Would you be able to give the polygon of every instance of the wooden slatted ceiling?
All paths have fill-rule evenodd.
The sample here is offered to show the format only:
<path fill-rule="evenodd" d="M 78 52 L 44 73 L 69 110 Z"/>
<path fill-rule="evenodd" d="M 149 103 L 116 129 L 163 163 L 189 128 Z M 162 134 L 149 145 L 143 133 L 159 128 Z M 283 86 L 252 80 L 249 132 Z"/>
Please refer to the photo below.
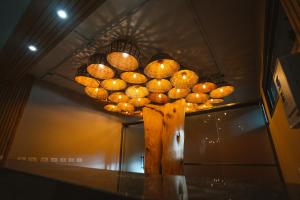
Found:
<path fill-rule="evenodd" d="M 17 26 L 14 32 L 10 37 L 5 45 L 1 50 L 0 55 L 1 66 L 0 67 L 0 75 L 1 73 L 0 83 L 10 82 L 21 79 L 34 64 L 40 59 L 70 32 L 75 27 L 92 12 L 104 2 L 104 0 L 90 0 L 86 1 L 80 0 L 33 0 Z M 68 19 L 64 20 L 58 18 L 55 11 L 60 8 L 65 9 L 68 13 Z M 27 46 L 30 44 L 37 46 L 38 50 L 37 52 L 32 52 L 28 51 Z"/>

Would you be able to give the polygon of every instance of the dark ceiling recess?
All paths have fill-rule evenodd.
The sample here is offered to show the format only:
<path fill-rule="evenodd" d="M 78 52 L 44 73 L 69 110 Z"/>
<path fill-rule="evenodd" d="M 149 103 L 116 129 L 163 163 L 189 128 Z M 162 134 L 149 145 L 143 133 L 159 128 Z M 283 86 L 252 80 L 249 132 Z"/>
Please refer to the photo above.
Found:
<path fill-rule="evenodd" d="M 38 60 L 55 46 L 84 19 L 102 4 L 105 0 L 90 0 L 86 1 L 80 0 L 33 0 L 30 4 L 20 21 L 2 49 L 1 48 L 0 57 L 1 62 L 0 71 L 1 76 L 0 80 L 0 84 L 14 82 L 24 76 L 27 72 Z M 68 13 L 69 16 L 67 20 L 63 20 L 59 19 L 56 13 L 57 9 L 65 9 Z M 28 51 L 27 46 L 30 44 L 37 46 L 38 50 L 37 52 L 32 52 Z"/>

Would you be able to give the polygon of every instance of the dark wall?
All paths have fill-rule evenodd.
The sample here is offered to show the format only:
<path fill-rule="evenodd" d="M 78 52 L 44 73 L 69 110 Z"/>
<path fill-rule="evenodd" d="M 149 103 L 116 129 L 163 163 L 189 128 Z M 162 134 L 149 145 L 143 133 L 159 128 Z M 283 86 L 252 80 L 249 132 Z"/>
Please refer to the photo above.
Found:
<path fill-rule="evenodd" d="M 24 160 L 30 162 L 54 163 L 64 165 L 73 165 L 92 168 L 115 170 L 119 170 L 119 157 L 122 125 L 119 119 L 113 116 L 100 111 L 100 105 L 93 106 L 88 102 L 93 102 L 88 98 L 73 97 L 71 91 L 60 91 L 59 88 L 53 87 L 41 82 L 37 82 L 33 87 L 22 117 L 18 126 L 9 156 L 9 160 Z"/>
<path fill-rule="evenodd" d="M 259 106 L 251 106 L 242 108 L 191 116 L 187 116 L 185 122 L 185 155 L 184 159 L 185 165 L 185 175 L 190 176 L 225 177 L 235 178 L 247 180 L 259 177 L 264 177 L 268 180 L 274 181 L 279 181 L 279 177 L 277 165 L 266 126 L 264 117 Z M 144 138 L 143 133 L 143 124 L 129 125 L 124 131 L 123 148 L 123 159 L 122 170 L 127 171 L 143 173 Z"/>
<path fill-rule="evenodd" d="M 33 81 L 31 77 L 26 77 L 19 82 L 12 85 L 0 85 L 0 165 L 6 160 L 9 150 L 17 128 L 19 122 L 21 117 L 29 95 Z"/>

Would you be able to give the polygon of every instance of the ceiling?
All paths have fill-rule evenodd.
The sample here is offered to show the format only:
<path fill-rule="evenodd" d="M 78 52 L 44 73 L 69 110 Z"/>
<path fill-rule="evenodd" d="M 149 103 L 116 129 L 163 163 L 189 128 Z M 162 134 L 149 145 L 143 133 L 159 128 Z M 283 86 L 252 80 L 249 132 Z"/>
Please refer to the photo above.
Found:
<path fill-rule="evenodd" d="M 21 0 L 23 1 L 15 0 L 1 0 L 0 13 L 1 13 L 0 22 L 1 26 L 0 37 L 0 50 L 6 42 L 9 36 L 12 32 L 20 19 L 28 6 L 30 2 L 30 0 Z M 11 11 L 11 10 L 14 10 L 13 15 Z M 5 16 L 9 16 L 10 17 L 5 17 Z"/>
<path fill-rule="evenodd" d="M 88 16 L 104 2 L 104 0 L 91 0 L 87 1 L 77 0 L 31 0 L 25 11 L 24 10 L 22 16 L 17 19 L 13 20 L 18 13 L 23 12 L 17 5 L 11 6 L 6 5 L 6 0 L 0 2 L 1 7 L 7 8 L 9 12 L 0 13 L 3 20 L 0 25 L 6 28 L 5 32 L 11 30 L 9 36 L 3 39 L 4 43 L 0 49 L 0 59 L 1 63 L 0 68 L 0 85 L 13 84 L 21 80 L 28 72 L 35 65 L 55 47 L 64 38 Z M 56 13 L 58 9 L 64 9 L 69 12 L 69 16 L 68 20 L 63 20 L 58 17 Z M 28 45 L 35 45 L 39 50 L 33 53 L 28 50 Z M 6 23 L 12 23 L 11 25 L 5 26 Z M 13 25 L 17 20 L 17 26 Z"/>
<path fill-rule="evenodd" d="M 194 70 L 198 73 L 200 78 L 218 73 L 224 74 L 226 80 L 235 86 L 236 92 L 226 101 L 247 102 L 259 99 L 259 56 L 260 40 L 263 29 L 264 17 L 264 0 L 251 0 L 247 1 L 233 0 L 222 1 L 216 0 L 144 0 L 107 0 L 85 18 L 81 23 L 76 26 L 36 62 L 31 66 L 30 73 L 37 78 L 74 91 L 82 94 L 84 89 L 73 81 L 76 70 L 91 55 L 97 50 L 104 51 L 112 40 L 122 36 L 129 36 L 136 40 L 142 52 L 140 67 L 144 67 L 152 55 L 158 52 L 166 52 L 178 61 L 181 65 Z"/>

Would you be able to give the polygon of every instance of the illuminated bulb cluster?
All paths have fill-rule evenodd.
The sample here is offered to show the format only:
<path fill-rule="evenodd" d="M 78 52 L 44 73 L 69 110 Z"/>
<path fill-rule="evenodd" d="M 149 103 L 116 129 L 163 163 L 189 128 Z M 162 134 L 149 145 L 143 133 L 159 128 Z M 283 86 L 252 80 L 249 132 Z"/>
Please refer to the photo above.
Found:
<path fill-rule="evenodd" d="M 160 105 L 181 99 L 185 99 L 187 103 L 185 108 L 186 112 L 192 112 L 211 108 L 216 104 L 224 102 L 222 98 L 231 94 L 235 89 L 231 86 L 223 86 L 218 88 L 213 82 L 202 82 L 198 83 L 199 77 L 194 71 L 185 69 L 180 71 L 180 64 L 166 54 L 160 54 L 152 57 L 150 61 L 145 67 L 143 73 L 138 69 L 139 65 L 138 61 L 139 53 L 139 49 L 119 41 L 112 42 L 110 52 L 106 54 L 97 53 L 89 59 L 89 63 L 90 69 L 85 72 L 83 66 L 78 70 L 74 80 L 83 85 L 94 88 L 95 93 L 106 91 L 105 97 L 97 99 L 111 104 L 106 105 L 104 109 L 114 112 L 119 112 L 126 115 L 141 115 L 141 111 L 142 107 L 149 103 L 156 103 Z M 101 76 L 106 73 L 107 77 Z M 102 57 L 98 57 L 95 55 L 102 55 Z"/>

